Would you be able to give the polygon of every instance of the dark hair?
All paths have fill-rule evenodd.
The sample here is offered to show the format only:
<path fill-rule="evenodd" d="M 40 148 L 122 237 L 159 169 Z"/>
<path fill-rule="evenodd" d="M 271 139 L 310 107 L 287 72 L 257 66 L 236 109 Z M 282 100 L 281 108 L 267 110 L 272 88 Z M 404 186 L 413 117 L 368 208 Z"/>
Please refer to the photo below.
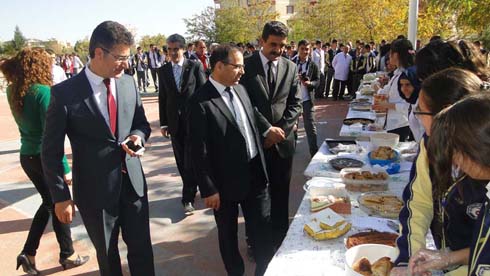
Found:
<path fill-rule="evenodd" d="M 184 49 L 184 48 L 186 44 L 185 38 L 181 35 L 176 33 L 171 35 L 166 39 L 167 44 L 170 43 L 178 43 L 180 49 Z M 192 43 L 191 43 L 187 46 L 192 45 Z"/>
<path fill-rule="evenodd" d="M 188 42 L 187 47 L 191 47 L 195 44 L 192 43 L 189 43 Z M 184 43 L 185 45 L 185 42 Z"/>
<path fill-rule="evenodd" d="M 143 49 L 139 46 L 138 45 L 137 50 Z"/>
<path fill-rule="evenodd" d="M 330 47 L 331 44 L 328 42 L 323 45 L 329 47 Z"/>
<path fill-rule="evenodd" d="M 364 47 L 365 49 L 370 50 L 371 50 L 371 45 L 369 44 L 365 44 Z"/>
<path fill-rule="evenodd" d="M 416 78 L 416 69 L 413 65 L 412 67 L 407 68 L 407 70 L 401 74 L 399 79 L 398 82 L 398 86 L 399 96 L 405 100 L 407 102 L 411 104 L 416 104 L 419 94 L 421 85 L 420 81 Z M 401 91 L 401 84 L 400 80 L 401 80 L 404 79 L 408 80 L 413 87 L 414 91 L 408 99 Z"/>
<path fill-rule="evenodd" d="M 453 41 L 446 42 L 441 40 L 436 40 L 431 42 L 424 47 L 420 49 L 416 56 L 417 74 L 419 79 L 423 80 L 433 74 L 444 69 L 451 67 L 456 67 L 468 70 L 478 75 L 481 79 L 486 81 L 489 79 L 490 75 L 484 58 L 476 47 L 471 43 L 462 39 L 459 42 Z"/>
<path fill-rule="evenodd" d="M 457 68 L 448 68 L 430 76 L 430 77 L 423 81 L 421 88 L 426 103 L 431 113 L 437 114 L 446 107 L 469 95 L 470 94 L 480 90 L 482 82 L 475 74 L 469 71 Z"/>
<path fill-rule="evenodd" d="M 332 45 L 333 43 L 337 43 L 339 42 L 335 39 L 332 40 Z"/>
<path fill-rule="evenodd" d="M 320 40 L 316 40 L 315 44 L 318 45 L 318 44 L 322 44 L 322 41 Z"/>
<path fill-rule="evenodd" d="M 308 40 L 304 39 L 302 41 L 301 39 L 298 43 L 298 48 L 302 46 L 302 45 L 306 45 L 306 46 L 310 44 L 310 42 Z"/>
<path fill-rule="evenodd" d="M 283 37 L 287 37 L 289 32 L 288 28 L 282 22 L 276 21 L 270 21 L 265 24 L 262 33 L 262 39 L 267 42 L 268 37 L 271 35 Z"/>
<path fill-rule="evenodd" d="M 133 35 L 121 24 L 117 22 L 111 21 L 105 21 L 98 25 L 94 30 L 91 36 L 89 44 L 89 54 L 91 58 L 95 58 L 95 48 L 104 48 L 110 50 L 116 45 L 123 44 L 123 45 L 132 46 L 134 43 Z"/>
<path fill-rule="evenodd" d="M 291 50 L 292 48 L 292 46 L 288 45 L 286 46 L 286 50 Z"/>
<path fill-rule="evenodd" d="M 414 49 L 412 43 L 408 40 L 404 38 L 400 39 L 398 39 L 392 42 L 391 47 L 390 49 L 392 53 L 398 53 L 398 59 L 400 64 L 402 68 L 407 68 L 414 65 L 415 60 L 415 54 Z"/>
<path fill-rule="evenodd" d="M 389 44 L 386 44 L 380 47 L 380 54 L 379 52 L 380 57 L 382 57 L 388 54 L 390 50 L 391 46 L 391 44 L 387 43 Z"/>
<path fill-rule="evenodd" d="M 485 167 L 490 167 L 490 95 L 487 93 L 479 93 L 474 95 L 467 97 L 442 111 L 436 115 L 432 124 L 431 133 L 428 146 L 428 155 L 429 161 L 434 170 L 434 198 L 441 199 L 444 194 L 450 186 L 452 182 L 452 175 L 453 155 L 457 153 L 470 160 Z"/>
<path fill-rule="evenodd" d="M 442 40 L 442 37 L 439 35 L 435 35 L 431 37 L 429 41 L 431 42 L 434 41 Z"/>
<path fill-rule="evenodd" d="M 206 47 L 206 42 L 203 40 L 198 40 L 194 42 L 195 47 L 196 47 L 202 42 Z M 243 45 L 244 44 L 239 44 L 241 43 L 237 44 L 238 47 L 242 47 Z"/>
<path fill-rule="evenodd" d="M 215 67 L 218 62 L 227 63 L 229 62 L 229 58 L 230 54 L 237 52 L 240 52 L 239 48 L 236 47 L 229 44 L 224 44 L 226 45 L 221 45 L 217 47 L 214 49 L 212 54 L 209 59 L 210 64 L 211 66 L 211 70 L 214 70 Z"/>
<path fill-rule="evenodd" d="M 403 35 L 398 35 L 397 38 L 397 40 L 401 39 L 405 39 L 407 38 Z"/>

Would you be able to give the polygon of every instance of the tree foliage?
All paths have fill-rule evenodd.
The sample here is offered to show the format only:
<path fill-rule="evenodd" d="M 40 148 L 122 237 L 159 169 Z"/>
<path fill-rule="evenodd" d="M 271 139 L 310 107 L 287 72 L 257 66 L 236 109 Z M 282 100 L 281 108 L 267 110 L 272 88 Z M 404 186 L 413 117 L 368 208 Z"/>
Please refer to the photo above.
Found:
<path fill-rule="evenodd" d="M 269 21 L 276 19 L 280 15 L 273 10 L 272 0 L 262 0 L 249 1 L 249 5 L 246 7 L 241 7 L 236 1 L 230 0 L 221 1 L 221 8 L 216 11 L 216 19 L 217 41 L 222 42 L 254 42 L 260 37 L 264 24 Z"/>
<path fill-rule="evenodd" d="M 428 0 L 432 3 L 440 6 L 446 9 L 448 9 L 456 15 L 458 23 L 462 25 L 468 25 L 476 30 L 480 35 L 485 31 L 484 27 L 488 25 L 488 17 L 490 13 L 490 0 Z"/>
<path fill-rule="evenodd" d="M 148 50 L 151 43 L 160 48 L 160 47 L 166 45 L 166 36 L 162 34 L 158 34 L 153 36 L 148 35 L 142 36 L 139 42 L 139 46 L 142 47 L 143 50 Z"/>
<path fill-rule="evenodd" d="M 196 14 L 189 18 L 183 19 L 186 25 L 187 29 L 187 39 L 190 41 L 200 40 L 204 40 L 210 42 L 217 42 L 217 36 L 215 18 L 215 9 L 212 7 L 208 7 L 199 14 Z"/>
<path fill-rule="evenodd" d="M 18 26 L 15 27 L 13 42 L 13 46 L 16 51 L 18 51 L 25 47 L 27 41 L 25 37 L 23 35 Z"/>

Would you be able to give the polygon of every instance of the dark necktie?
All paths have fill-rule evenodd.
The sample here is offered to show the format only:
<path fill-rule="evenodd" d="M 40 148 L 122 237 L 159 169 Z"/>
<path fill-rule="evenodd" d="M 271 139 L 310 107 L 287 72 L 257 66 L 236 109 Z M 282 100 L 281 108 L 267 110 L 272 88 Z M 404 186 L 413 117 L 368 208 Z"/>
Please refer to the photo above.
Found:
<path fill-rule="evenodd" d="M 271 97 L 274 92 L 275 86 L 275 81 L 274 74 L 272 69 L 273 63 L 272 61 L 268 61 L 268 68 L 267 79 L 270 96 L 271 94 Z"/>
<path fill-rule="evenodd" d="M 235 118 L 235 120 L 237 116 L 236 115 L 236 111 L 234 105 L 233 99 L 233 95 L 231 91 L 230 87 L 226 87 L 225 90 L 227 93 L 230 99 L 230 103 L 231 109 L 233 113 L 233 115 Z"/>
<path fill-rule="evenodd" d="M 110 79 L 104 79 L 103 81 L 107 89 L 107 101 L 108 111 L 110 126 L 111 130 L 114 135 L 116 135 L 116 127 L 117 111 L 117 107 L 114 96 L 112 95 L 110 83 Z"/>

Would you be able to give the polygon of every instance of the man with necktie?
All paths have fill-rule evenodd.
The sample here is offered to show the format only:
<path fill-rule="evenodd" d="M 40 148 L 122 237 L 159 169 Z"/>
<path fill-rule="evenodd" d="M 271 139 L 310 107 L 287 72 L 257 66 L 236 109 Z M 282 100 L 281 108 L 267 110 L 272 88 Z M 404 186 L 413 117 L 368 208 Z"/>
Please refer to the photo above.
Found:
<path fill-rule="evenodd" d="M 238 206 L 240 205 L 246 222 L 249 237 L 256 245 L 257 251 L 255 256 L 256 264 L 255 275 L 263 275 L 273 254 L 267 222 L 270 209 L 270 202 L 267 190 L 267 174 L 265 166 L 265 158 L 261 145 L 260 133 L 255 123 L 258 113 L 252 106 L 246 90 L 238 83 L 244 72 L 243 56 L 238 48 L 226 44 L 215 49 L 210 59 L 212 73 L 207 81 L 191 100 L 189 108 L 188 128 L 189 150 L 190 158 L 201 193 L 207 207 L 213 208 L 218 231 L 220 252 L 228 275 L 244 275 L 244 263 L 239 251 L 237 234 L 238 214 Z"/>
<path fill-rule="evenodd" d="M 90 63 L 79 74 L 53 87 L 50 105 L 47 112 L 42 149 L 43 170 L 55 205 L 55 214 L 62 223 L 70 223 L 74 214 L 74 203 L 77 205 L 88 234 L 96 250 L 100 276 L 123 276 L 118 248 L 118 239 L 120 231 L 127 246 L 127 255 L 129 268 L 132 275 L 154 275 L 153 253 L 150 236 L 147 186 L 138 154 L 122 141 L 128 140 L 136 147 L 142 147 L 149 137 L 151 132 L 134 79 L 122 73 L 128 68 L 130 49 L 134 42 L 132 35 L 123 25 L 112 21 L 105 21 L 97 26 L 93 32 L 89 43 Z M 69 189 L 63 180 L 63 168 L 59 161 L 63 157 L 65 134 L 69 138 L 73 154 L 73 204 Z"/>
<path fill-rule="evenodd" d="M 282 53 L 287 43 L 288 29 L 282 22 L 272 21 L 265 24 L 260 41 L 263 48 L 245 59 L 246 71 L 240 82 L 246 88 L 252 103 L 259 111 L 257 126 L 264 139 L 263 147 L 265 148 L 265 153 L 268 173 L 270 180 L 271 212 L 271 222 L 274 233 L 273 237 L 275 246 L 279 247 L 287 232 L 289 225 L 288 205 L 289 201 L 289 188 L 292 170 L 293 157 L 295 152 L 295 140 L 294 129 L 301 111 L 301 96 L 298 84 L 298 72 L 296 64 L 283 57 Z"/>
<path fill-rule="evenodd" d="M 157 78 L 157 72 L 158 70 L 161 66 L 161 56 L 159 52 L 158 47 L 153 45 L 154 44 L 150 44 L 150 49 L 147 53 L 148 57 L 149 68 L 151 73 L 155 88 L 155 91 L 158 92 L 159 90 Z"/>
<path fill-rule="evenodd" d="M 197 192 L 197 183 L 190 169 L 189 164 L 185 159 L 186 139 L 186 120 L 185 116 L 188 103 L 189 100 L 194 94 L 206 81 L 204 72 L 200 61 L 187 59 L 184 58 L 184 48 L 186 44 L 184 37 L 178 34 L 173 34 L 167 38 L 167 48 L 171 62 L 167 63 L 159 69 L 158 73 L 160 90 L 159 95 L 159 108 L 161 132 L 164 137 L 171 138 L 176 163 L 183 182 L 182 201 L 185 213 L 189 215 L 194 211 L 194 199 Z"/>

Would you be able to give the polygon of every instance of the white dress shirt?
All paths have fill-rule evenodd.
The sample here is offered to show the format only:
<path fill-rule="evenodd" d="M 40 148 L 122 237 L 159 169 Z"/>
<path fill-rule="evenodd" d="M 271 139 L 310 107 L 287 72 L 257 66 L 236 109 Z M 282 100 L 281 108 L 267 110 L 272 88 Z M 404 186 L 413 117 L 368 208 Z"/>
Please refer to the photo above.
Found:
<path fill-rule="evenodd" d="M 300 88 L 302 95 L 302 102 L 304 102 L 310 100 L 311 100 L 310 95 L 308 91 L 308 89 L 300 80 L 299 85 L 300 83 Z M 307 59 L 304 63 L 301 63 L 298 57 L 298 65 L 297 63 L 298 68 L 298 72 L 304 73 L 305 71 L 307 75 L 310 68 L 308 63 L 310 62 L 312 62 Z"/>
<path fill-rule="evenodd" d="M 74 55 L 73 60 L 73 67 L 76 68 L 82 68 L 83 66 L 83 64 L 78 56 Z"/>
<path fill-rule="evenodd" d="M 175 73 L 175 71 L 174 70 L 174 66 L 177 65 L 179 66 L 180 70 L 180 82 L 181 82 L 183 74 L 182 70 L 183 68 L 184 58 L 183 58 L 177 63 L 173 63 L 175 62 L 171 61 L 172 67 L 172 72 Z M 180 85 L 177 86 L 180 91 Z M 175 75 L 174 73 L 174 78 L 175 76 Z"/>
<path fill-rule="evenodd" d="M 67 79 L 65 72 L 62 67 L 59 66 L 53 63 L 52 67 L 52 71 L 53 85 L 57 84 Z"/>
<path fill-rule="evenodd" d="M 268 72 L 269 64 L 268 66 L 269 58 L 268 60 L 262 52 L 263 51 L 259 51 L 259 55 L 261 59 L 262 64 L 265 72 L 266 80 L 268 79 Z M 276 84 L 278 82 L 277 77 L 278 64 L 279 60 L 274 60 L 276 61 L 272 61 L 272 71 L 274 75 L 274 79 L 276 80 Z"/>
<path fill-rule="evenodd" d="M 335 71 L 334 75 L 334 79 L 338 80 L 345 81 L 348 79 L 349 69 L 350 71 L 350 64 L 352 60 L 352 57 L 347 53 L 344 54 L 344 52 L 338 52 L 340 53 L 336 54 L 334 58 L 333 57 L 332 65 Z"/>
<path fill-rule="evenodd" d="M 152 50 L 148 52 L 150 61 L 150 66 L 152 69 L 156 69 L 161 67 L 161 63 L 158 57 L 158 53 L 157 52 Z"/>
<path fill-rule="evenodd" d="M 408 120 L 408 112 L 410 104 L 400 97 L 398 89 L 398 84 L 399 78 L 405 69 L 399 68 L 394 71 L 393 76 L 385 87 L 377 92 L 380 94 L 384 94 L 388 95 L 388 103 L 395 103 L 395 110 L 389 108 L 387 117 L 386 130 L 393 130 L 399 128 L 404 127 L 409 125 Z"/>
<path fill-rule="evenodd" d="M 324 74 L 325 60 L 325 54 L 324 50 L 320 49 L 315 49 L 312 53 L 312 61 L 317 65 L 320 70 L 321 74 Z"/>
<path fill-rule="evenodd" d="M 249 121 L 242 103 L 233 88 L 234 87 L 230 87 L 231 91 L 233 94 L 233 107 L 229 96 L 227 92 L 225 91 L 226 87 L 212 78 L 210 75 L 209 80 L 217 90 L 221 96 L 221 97 L 229 109 L 233 116 L 235 115 L 233 110 L 235 110 L 236 114 L 235 120 L 240 128 L 240 131 L 245 139 L 246 143 L 247 150 L 248 156 L 250 160 L 254 158 L 258 153 L 258 151 L 251 125 Z"/>
<path fill-rule="evenodd" d="M 91 87 L 94 94 L 95 100 L 100 111 L 106 122 L 108 127 L 110 128 L 109 114 L 108 110 L 107 99 L 107 88 L 103 82 L 104 78 L 97 75 L 90 70 L 90 66 L 88 65 L 85 70 L 86 75 L 89 81 Z M 110 81 L 111 92 L 113 96 L 117 107 L 117 98 L 116 87 L 114 78 L 111 78 Z"/>

